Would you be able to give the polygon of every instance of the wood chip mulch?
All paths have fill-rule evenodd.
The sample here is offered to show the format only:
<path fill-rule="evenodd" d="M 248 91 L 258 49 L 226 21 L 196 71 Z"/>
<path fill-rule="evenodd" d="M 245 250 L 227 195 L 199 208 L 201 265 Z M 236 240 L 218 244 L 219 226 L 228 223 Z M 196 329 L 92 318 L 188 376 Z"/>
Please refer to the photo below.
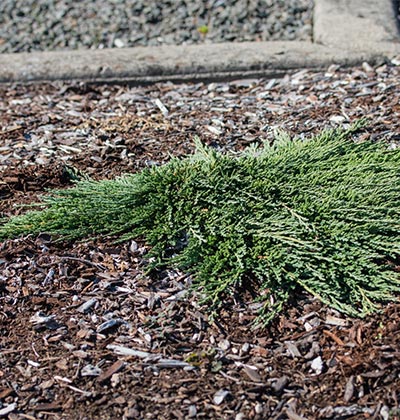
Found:
<path fill-rule="evenodd" d="M 192 280 L 188 274 L 172 270 L 146 274 L 147 245 L 139 240 L 117 245 L 113 238 L 91 239 L 79 242 L 58 242 L 45 234 L 0 243 L 0 418 L 16 419 L 290 419 L 400 419 L 400 303 L 387 304 L 379 313 L 362 320 L 347 318 L 307 295 L 297 297 L 268 328 L 253 328 L 258 306 L 231 300 L 213 320 L 198 295 L 190 287 Z M 108 178 L 167 161 L 171 155 L 184 155 L 192 151 L 194 136 L 221 150 L 237 150 L 255 142 L 272 141 L 276 128 L 305 137 L 331 127 L 347 125 L 364 116 L 370 119 L 368 128 L 357 134 L 360 140 L 370 138 L 398 148 L 400 137 L 400 68 L 388 62 L 374 68 L 366 63 L 357 68 L 343 69 L 333 66 L 323 72 L 302 71 L 278 80 L 240 80 L 229 83 L 163 84 L 141 87 L 76 84 L 0 85 L 0 218 L 27 211 L 21 204 L 31 203 L 48 189 L 72 186 L 71 170 L 85 173 L 97 179 Z"/>

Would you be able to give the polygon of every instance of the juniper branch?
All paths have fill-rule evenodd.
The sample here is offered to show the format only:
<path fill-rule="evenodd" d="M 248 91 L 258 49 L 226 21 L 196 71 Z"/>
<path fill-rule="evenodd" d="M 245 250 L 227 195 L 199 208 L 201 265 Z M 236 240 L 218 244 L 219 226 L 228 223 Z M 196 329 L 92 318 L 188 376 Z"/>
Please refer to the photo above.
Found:
<path fill-rule="evenodd" d="M 269 321 L 299 289 L 303 289 L 335 308 L 351 316 L 363 316 L 376 310 L 379 303 L 394 300 L 400 289 L 399 275 L 394 271 L 392 262 L 400 256 L 400 150 L 387 150 L 385 144 L 372 142 L 354 143 L 348 138 L 355 126 L 349 131 L 327 131 L 308 140 L 291 140 L 281 134 L 273 146 L 253 147 L 237 155 L 219 153 L 198 143 L 196 154 L 183 159 L 173 158 L 168 164 L 108 181 L 81 180 L 71 189 L 53 191 L 42 199 L 42 208 L 11 218 L 0 225 L 0 239 L 44 232 L 72 239 L 95 235 L 119 235 L 122 241 L 143 236 L 153 248 L 151 253 L 157 264 L 173 264 L 194 274 L 195 284 L 200 287 L 213 308 L 218 306 L 226 294 L 238 294 L 250 277 L 255 282 L 263 307 L 260 320 Z"/>

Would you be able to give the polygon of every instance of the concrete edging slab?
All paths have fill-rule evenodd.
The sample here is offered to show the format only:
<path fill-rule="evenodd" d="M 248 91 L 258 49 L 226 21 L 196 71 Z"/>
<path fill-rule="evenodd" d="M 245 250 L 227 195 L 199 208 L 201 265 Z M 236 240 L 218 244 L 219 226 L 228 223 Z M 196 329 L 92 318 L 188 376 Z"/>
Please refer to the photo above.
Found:
<path fill-rule="evenodd" d="M 133 83 L 140 83 L 160 81 L 199 80 L 221 78 L 256 77 L 269 77 L 300 68 L 322 68 L 334 63 L 342 65 L 354 65 L 366 61 L 372 64 L 400 54 L 400 36 L 392 0 L 315 0 L 314 17 L 314 42 L 283 41 L 209 44 L 182 46 L 141 47 L 120 49 L 88 50 L 8 54 L 0 54 L 0 83 L 49 81 L 60 80 L 79 80 L 95 82 L 126 81 Z"/>
<path fill-rule="evenodd" d="M 315 0 L 313 33 L 314 42 L 329 46 L 344 46 L 352 50 L 378 48 L 386 43 L 399 41 L 399 24 L 396 17 L 396 13 L 393 0 Z"/>

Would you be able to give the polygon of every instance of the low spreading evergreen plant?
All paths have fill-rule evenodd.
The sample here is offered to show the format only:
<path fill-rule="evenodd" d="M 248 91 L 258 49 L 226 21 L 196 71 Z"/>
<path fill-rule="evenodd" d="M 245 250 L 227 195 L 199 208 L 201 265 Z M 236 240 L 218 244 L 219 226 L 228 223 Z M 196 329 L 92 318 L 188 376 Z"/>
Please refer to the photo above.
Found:
<path fill-rule="evenodd" d="M 163 166 L 148 168 L 139 173 L 103 181 L 81 180 L 71 189 L 53 191 L 43 198 L 39 208 L 4 221 L 0 226 L 0 239 L 45 232 L 64 238 L 74 239 L 97 235 L 117 235 L 121 240 L 144 238 L 152 248 L 150 254 L 154 265 L 173 265 L 192 273 L 195 287 L 199 288 L 212 309 L 216 309 L 227 295 L 238 295 L 251 286 L 262 306 L 259 320 L 269 322 L 286 302 L 300 291 L 305 290 L 332 307 L 350 316 L 365 316 L 378 308 L 380 303 L 394 300 L 400 289 L 399 273 L 394 269 L 400 254 L 400 149 L 389 150 L 384 143 L 365 142 L 357 143 L 350 139 L 351 133 L 359 128 L 357 124 L 349 130 L 328 131 L 307 140 L 292 140 L 281 133 L 272 146 L 252 147 L 241 153 L 220 153 L 198 143 L 196 154 L 182 159 L 174 158 Z"/>

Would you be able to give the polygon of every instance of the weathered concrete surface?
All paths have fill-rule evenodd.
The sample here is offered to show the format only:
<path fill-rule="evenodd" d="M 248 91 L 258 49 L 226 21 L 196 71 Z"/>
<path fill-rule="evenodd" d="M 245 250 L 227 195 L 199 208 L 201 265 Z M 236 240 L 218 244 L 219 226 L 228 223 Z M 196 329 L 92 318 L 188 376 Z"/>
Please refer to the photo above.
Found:
<path fill-rule="evenodd" d="M 132 83 L 140 83 L 167 80 L 195 80 L 248 77 L 266 77 L 278 75 L 291 70 L 302 68 L 323 68 L 333 63 L 343 65 L 355 65 L 367 60 L 371 64 L 400 54 L 400 37 L 396 21 L 392 0 L 315 0 L 314 23 L 314 42 L 259 42 L 214 44 L 182 46 L 142 47 L 124 49 L 90 50 L 11 54 L 0 55 L 0 83 L 15 82 L 27 82 L 57 80 L 80 80 L 100 82 L 125 81 Z"/>
<path fill-rule="evenodd" d="M 313 31 L 313 38 L 314 42 L 328 46 L 334 46 L 341 47 L 351 50 L 374 48 L 378 48 L 379 44 L 398 41 L 400 33 L 393 0 L 315 0 Z"/>
<path fill-rule="evenodd" d="M 264 43 L 233 43 L 193 46 L 179 46 L 145 47 L 88 51 L 48 52 L 37 53 L 5 54 L 0 56 L 0 82 L 56 80 L 116 81 L 125 80 L 140 82 L 164 80 L 206 79 L 211 78 L 249 76 L 265 77 L 285 71 L 304 67 L 321 68 L 333 63 L 351 65 L 364 61 L 375 62 L 381 60 L 388 54 L 396 54 L 396 46 L 389 43 L 383 44 L 377 49 L 351 51 L 341 48 L 328 48 L 324 46 L 305 42 L 266 42 Z"/>

